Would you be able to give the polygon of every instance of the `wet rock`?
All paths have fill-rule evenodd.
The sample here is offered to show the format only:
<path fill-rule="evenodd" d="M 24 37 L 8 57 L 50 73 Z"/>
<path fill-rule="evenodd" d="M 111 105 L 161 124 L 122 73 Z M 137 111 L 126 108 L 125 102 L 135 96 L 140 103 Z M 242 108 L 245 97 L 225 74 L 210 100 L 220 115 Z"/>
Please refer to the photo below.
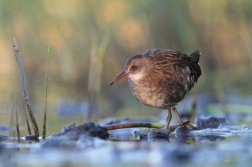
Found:
<path fill-rule="evenodd" d="M 96 125 L 92 122 L 88 122 L 90 123 L 85 123 L 76 127 L 74 124 L 71 125 L 67 127 L 64 127 L 62 132 L 59 133 L 54 135 L 53 137 L 57 137 L 62 136 L 68 137 L 70 139 L 77 139 L 82 135 L 87 135 L 93 137 L 98 137 L 102 139 L 106 139 L 110 136 L 109 135 L 106 128 L 99 126 L 101 125 Z"/>
<path fill-rule="evenodd" d="M 213 128 L 217 128 L 221 125 L 227 124 L 226 120 L 224 119 L 226 118 L 211 116 L 204 116 L 200 115 L 202 116 L 198 116 L 196 122 L 196 126 L 200 129 Z"/>
<path fill-rule="evenodd" d="M 191 130 L 192 132 L 192 129 L 188 129 L 187 126 L 180 126 L 176 128 L 174 132 L 178 134 L 178 133 L 182 133 L 186 134 L 190 132 Z"/>
<path fill-rule="evenodd" d="M 80 145 L 83 147 L 87 147 L 93 145 L 89 143 L 93 143 L 93 139 L 94 137 L 98 137 L 102 139 L 106 139 L 110 136 L 109 135 L 106 128 L 102 127 L 91 122 L 87 123 L 77 126 L 75 126 L 75 124 L 62 128 L 62 132 L 52 135 L 50 140 L 47 141 L 40 146 L 43 148 L 63 148 L 67 149 L 76 148 Z"/>
<path fill-rule="evenodd" d="M 190 132 L 194 130 L 188 128 L 185 126 L 181 127 L 181 126 L 175 129 L 177 130 L 174 131 L 176 139 L 179 139 L 177 140 L 184 143 L 188 143 L 187 142 L 190 137 Z"/>

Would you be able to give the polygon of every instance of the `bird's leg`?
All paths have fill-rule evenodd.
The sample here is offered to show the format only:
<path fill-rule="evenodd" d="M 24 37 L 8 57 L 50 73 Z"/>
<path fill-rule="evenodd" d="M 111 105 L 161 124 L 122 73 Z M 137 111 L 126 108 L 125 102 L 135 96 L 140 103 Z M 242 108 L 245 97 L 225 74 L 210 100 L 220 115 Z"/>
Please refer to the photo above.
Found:
<path fill-rule="evenodd" d="M 183 122 L 180 117 L 175 106 L 173 107 L 172 108 L 179 122 L 182 127 L 184 126 Z"/>
<path fill-rule="evenodd" d="M 166 120 L 165 130 L 166 129 L 170 128 L 169 127 L 170 122 L 172 118 L 171 108 L 168 108 L 168 114 Z"/>

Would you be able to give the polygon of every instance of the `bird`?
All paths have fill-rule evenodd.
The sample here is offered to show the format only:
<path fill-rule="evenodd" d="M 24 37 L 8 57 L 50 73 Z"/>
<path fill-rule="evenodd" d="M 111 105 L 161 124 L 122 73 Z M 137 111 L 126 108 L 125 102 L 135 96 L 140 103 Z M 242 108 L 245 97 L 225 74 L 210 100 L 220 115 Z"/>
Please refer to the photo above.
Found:
<path fill-rule="evenodd" d="M 151 49 L 145 52 L 141 55 L 136 55 L 128 59 L 122 72 L 118 75 L 110 82 L 110 86 L 114 84 L 120 80 L 124 78 L 128 78 L 129 87 L 133 95 L 137 100 L 146 105 L 152 107 L 162 109 L 167 109 L 168 112 L 166 120 L 165 129 L 168 129 L 172 116 L 171 110 L 173 110 L 179 122 L 180 126 L 184 127 L 184 125 L 175 106 L 182 101 L 197 81 L 201 74 L 201 69 L 199 65 L 199 59 L 201 54 L 199 50 L 195 51 L 189 55 L 176 51 L 170 49 L 156 48 L 155 49 Z"/>

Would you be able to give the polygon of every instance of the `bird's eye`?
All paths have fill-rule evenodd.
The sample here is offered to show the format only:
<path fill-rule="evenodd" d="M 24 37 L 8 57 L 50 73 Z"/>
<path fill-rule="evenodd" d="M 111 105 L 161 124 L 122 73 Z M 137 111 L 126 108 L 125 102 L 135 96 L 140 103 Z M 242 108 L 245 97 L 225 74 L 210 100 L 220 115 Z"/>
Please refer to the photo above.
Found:
<path fill-rule="evenodd" d="M 132 71 L 136 70 L 137 68 L 137 66 L 136 65 L 132 65 L 130 69 Z"/>

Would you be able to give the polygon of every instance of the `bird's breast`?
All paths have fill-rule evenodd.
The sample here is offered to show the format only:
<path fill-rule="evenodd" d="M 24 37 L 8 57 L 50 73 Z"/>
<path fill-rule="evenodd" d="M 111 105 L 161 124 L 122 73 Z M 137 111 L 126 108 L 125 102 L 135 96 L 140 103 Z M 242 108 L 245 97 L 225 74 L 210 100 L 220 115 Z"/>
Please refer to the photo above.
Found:
<path fill-rule="evenodd" d="M 135 98 L 144 104 L 152 107 L 161 108 L 165 108 L 163 107 L 164 103 L 164 95 L 162 92 L 162 88 L 157 85 L 154 85 L 149 82 L 143 81 L 139 82 L 133 81 L 130 79 L 128 80 L 130 89 Z"/>
<path fill-rule="evenodd" d="M 166 77 L 165 79 L 159 78 L 146 78 L 142 80 L 135 81 L 130 79 L 130 77 L 128 80 L 130 89 L 135 98 L 144 104 L 153 107 L 164 109 L 174 106 L 182 100 L 183 100 L 185 96 L 188 92 L 188 84 L 185 84 L 183 80 L 179 79 L 168 78 Z"/>

